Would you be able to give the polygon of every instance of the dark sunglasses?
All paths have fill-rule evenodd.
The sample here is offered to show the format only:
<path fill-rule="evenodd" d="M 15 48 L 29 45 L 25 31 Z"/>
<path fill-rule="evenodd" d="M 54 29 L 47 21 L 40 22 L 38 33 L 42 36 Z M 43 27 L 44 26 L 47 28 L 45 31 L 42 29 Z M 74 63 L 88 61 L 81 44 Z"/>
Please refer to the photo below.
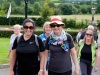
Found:
<path fill-rule="evenodd" d="M 92 36 L 94 35 L 90 34 L 86 33 L 87 36 Z"/>
<path fill-rule="evenodd" d="M 58 27 L 62 26 L 62 24 L 50 24 L 50 27 Z"/>
<path fill-rule="evenodd" d="M 26 29 L 30 28 L 28 29 L 32 30 L 35 28 L 33 26 L 25 26 L 22 28 Z"/>

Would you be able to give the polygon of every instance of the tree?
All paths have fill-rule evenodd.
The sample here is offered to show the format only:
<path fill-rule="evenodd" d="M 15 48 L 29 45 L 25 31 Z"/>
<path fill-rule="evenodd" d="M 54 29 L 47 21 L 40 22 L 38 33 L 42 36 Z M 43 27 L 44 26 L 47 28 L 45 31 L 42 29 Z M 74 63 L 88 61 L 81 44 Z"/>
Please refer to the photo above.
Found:
<path fill-rule="evenodd" d="M 33 10 L 35 15 L 39 15 L 39 13 L 42 9 L 42 7 L 39 2 L 35 2 L 34 5 L 34 10 Z M 36 8 L 36 9 L 35 10 L 35 8 Z"/>
<path fill-rule="evenodd" d="M 100 4 L 100 0 L 97 0 L 97 4 Z"/>
<path fill-rule="evenodd" d="M 42 11 L 40 13 L 41 16 L 44 20 L 45 22 L 48 18 L 48 16 L 50 16 L 54 14 L 54 9 L 50 7 L 49 6 L 50 0 L 44 0 L 43 5 Z"/>
<path fill-rule="evenodd" d="M 14 0 L 15 4 L 19 6 L 20 5 L 22 0 Z"/>

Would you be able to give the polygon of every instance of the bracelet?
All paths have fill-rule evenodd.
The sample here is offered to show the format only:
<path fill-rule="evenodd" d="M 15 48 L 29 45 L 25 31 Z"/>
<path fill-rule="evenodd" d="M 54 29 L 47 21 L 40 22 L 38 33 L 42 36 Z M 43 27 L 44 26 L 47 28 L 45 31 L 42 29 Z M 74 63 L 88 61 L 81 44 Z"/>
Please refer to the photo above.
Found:
<path fill-rule="evenodd" d="M 44 69 L 40 69 L 41 73 L 43 70 Z"/>

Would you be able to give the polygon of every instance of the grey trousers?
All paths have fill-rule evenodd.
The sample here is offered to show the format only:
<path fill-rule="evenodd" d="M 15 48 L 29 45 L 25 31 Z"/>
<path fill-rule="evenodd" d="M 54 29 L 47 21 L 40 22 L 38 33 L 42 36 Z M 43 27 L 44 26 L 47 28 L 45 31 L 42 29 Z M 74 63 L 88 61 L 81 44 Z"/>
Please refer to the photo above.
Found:
<path fill-rule="evenodd" d="M 93 66 L 92 66 L 90 61 L 85 60 L 81 59 L 80 62 L 81 75 L 92 75 L 92 72 Z"/>

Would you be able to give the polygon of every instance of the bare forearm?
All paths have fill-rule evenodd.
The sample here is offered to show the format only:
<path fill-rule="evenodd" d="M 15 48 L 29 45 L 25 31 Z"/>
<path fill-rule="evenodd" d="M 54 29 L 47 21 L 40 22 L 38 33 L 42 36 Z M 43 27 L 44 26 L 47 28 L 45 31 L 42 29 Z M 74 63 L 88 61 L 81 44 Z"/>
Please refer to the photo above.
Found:
<path fill-rule="evenodd" d="M 40 70 L 43 70 L 44 68 L 44 61 L 45 63 L 44 59 L 45 61 L 44 52 L 43 52 L 41 53 L 40 54 Z"/>
<path fill-rule="evenodd" d="M 99 62 L 99 58 L 98 51 L 96 51 L 96 59 L 95 66 L 99 67 L 98 66 Z"/>
<path fill-rule="evenodd" d="M 10 61 L 10 70 L 13 70 L 16 59 L 16 56 L 11 56 Z"/>
<path fill-rule="evenodd" d="M 79 67 L 78 64 L 77 54 L 75 50 L 74 49 L 71 53 L 72 57 L 75 67 Z"/>

